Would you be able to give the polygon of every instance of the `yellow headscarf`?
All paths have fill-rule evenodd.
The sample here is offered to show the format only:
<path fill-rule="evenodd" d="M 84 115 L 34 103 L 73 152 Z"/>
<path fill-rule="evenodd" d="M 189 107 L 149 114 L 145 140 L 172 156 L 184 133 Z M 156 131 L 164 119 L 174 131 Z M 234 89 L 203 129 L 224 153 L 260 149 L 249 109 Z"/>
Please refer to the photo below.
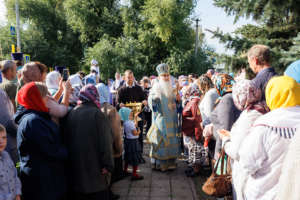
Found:
<path fill-rule="evenodd" d="M 300 84 L 297 83 L 293 78 L 286 76 L 279 76 L 271 79 L 268 83 L 266 89 L 266 102 L 271 111 L 272 110 L 279 108 L 294 107 L 292 106 L 300 105 Z"/>

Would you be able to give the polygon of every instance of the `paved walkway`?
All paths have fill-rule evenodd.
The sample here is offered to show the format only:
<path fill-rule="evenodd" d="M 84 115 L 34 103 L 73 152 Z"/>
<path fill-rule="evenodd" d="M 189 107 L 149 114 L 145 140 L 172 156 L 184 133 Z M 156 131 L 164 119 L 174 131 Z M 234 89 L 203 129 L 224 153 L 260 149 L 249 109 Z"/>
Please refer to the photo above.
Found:
<path fill-rule="evenodd" d="M 199 200 L 197 196 L 193 180 L 186 177 L 184 172 L 186 165 L 183 161 L 178 161 L 178 168 L 174 171 L 169 171 L 164 173 L 157 171 L 151 169 L 150 159 L 148 155 L 149 149 L 149 145 L 145 143 L 145 153 L 144 157 L 146 161 L 146 164 L 141 164 L 139 167 L 139 173 L 144 176 L 144 180 L 132 182 L 129 177 L 116 183 L 114 183 L 112 188 L 113 192 L 121 196 L 120 200 Z"/>

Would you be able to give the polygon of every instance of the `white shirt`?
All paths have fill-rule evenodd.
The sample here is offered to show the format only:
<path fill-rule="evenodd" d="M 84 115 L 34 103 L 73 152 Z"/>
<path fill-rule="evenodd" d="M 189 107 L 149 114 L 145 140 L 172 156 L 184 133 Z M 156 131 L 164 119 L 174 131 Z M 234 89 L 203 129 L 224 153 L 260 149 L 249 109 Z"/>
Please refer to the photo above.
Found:
<path fill-rule="evenodd" d="M 136 135 L 138 136 L 133 135 L 133 131 L 137 129 L 136 128 L 134 122 L 130 120 L 126 120 L 128 121 L 125 121 L 124 126 L 123 124 L 125 133 L 127 139 L 136 139 L 140 136 Z"/>

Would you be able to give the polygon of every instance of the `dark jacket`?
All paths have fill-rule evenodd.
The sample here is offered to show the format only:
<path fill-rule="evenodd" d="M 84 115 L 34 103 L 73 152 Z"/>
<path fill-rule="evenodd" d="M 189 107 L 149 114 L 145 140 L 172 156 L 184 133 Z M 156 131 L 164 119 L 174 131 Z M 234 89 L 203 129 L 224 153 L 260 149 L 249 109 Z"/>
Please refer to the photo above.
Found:
<path fill-rule="evenodd" d="M 198 106 L 200 99 L 195 98 L 190 101 L 187 104 L 184 108 L 183 110 L 182 117 L 183 122 L 182 123 L 182 131 L 184 135 L 192 137 L 195 137 L 198 142 L 202 137 L 202 131 L 203 131 L 200 125 L 200 124 L 202 121 L 201 114 Z"/>
<path fill-rule="evenodd" d="M 75 107 L 68 115 L 66 126 L 66 140 L 69 153 L 69 174 L 71 178 L 71 184 L 70 186 L 74 192 L 88 194 L 103 191 L 108 188 L 108 182 L 107 176 L 102 175 L 101 170 L 104 168 L 111 172 L 113 171 L 113 164 L 112 137 L 110 124 L 105 116 L 94 103 L 88 102 Z"/>
<path fill-rule="evenodd" d="M 232 95 L 231 93 L 226 93 L 222 98 L 214 110 L 211 115 L 211 121 L 213 124 L 213 133 L 216 140 L 215 153 L 216 153 L 220 152 L 222 145 L 222 143 L 217 132 L 217 130 L 224 129 L 230 131 L 234 122 L 238 119 L 241 112 L 242 111 L 238 110 L 234 104 L 233 100 Z"/>
<path fill-rule="evenodd" d="M 262 100 L 265 101 L 265 89 L 268 82 L 272 77 L 277 75 L 277 74 L 274 69 L 275 68 L 269 67 L 271 68 L 267 68 L 260 71 L 252 81 L 256 87 L 261 89 L 263 93 L 262 96 Z"/>
<path fill-rule="evenodd" d="M 25 200 L 56 200 L 60 199 L 65 195 L 66 189 L 66 181 L 64 167 L 64 162 L 67 158 L 67 151 L 61 142 L 61 137 L 58 126 L 52 121 L 48 113 L 39 112 L 31 110 L 27 110 L 23 107 L 19 106 L 15 118 L 15 122 L 19 125 L 18 128 L 17 139 L 21 165 L 21 169 L 22 195 Z"/>
<path fill-rule="evenodd" d="M 121 103 L 125 104 L 131 102 L 142 102 L 142 101 L 147 99 L 146 96 L 145 92 L 143 91 L 142 87 L 141 87 L 135 83 L 136 84 L 132 87 L 127 87 L 125 83 L 121 88 L 119 88 L 117 95 L 117 109 L 119 109 L 119 104 Z"/>

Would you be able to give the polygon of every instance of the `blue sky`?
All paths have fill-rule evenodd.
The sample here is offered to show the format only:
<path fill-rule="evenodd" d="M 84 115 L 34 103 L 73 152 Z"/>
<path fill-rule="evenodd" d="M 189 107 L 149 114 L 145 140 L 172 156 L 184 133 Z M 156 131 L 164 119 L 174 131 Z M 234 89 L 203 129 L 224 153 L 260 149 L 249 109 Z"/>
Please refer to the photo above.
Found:
<path fill-rule="evenodd" d="M 236 23 L 234 25 L 234 17 L 232 16 L 227 16 L 223 9 L 214 6 L 213 4 L 213 0 L 198 0 L 197 6 L 195 10 L 194 17 L 195 18 L 196 17 L 200 19 L 200 23 L 202 27 L 203 30 L 208 29 L 212 30 L 216 30 L 218 27 L 224 32 L 231 32 L 235 30 L 236 28 L 248 23 L 255 24 L 254 20 L 248 19 L 241 19 Z M 211 36 L 213 35 L 208 32 L 204 31 L 206 36 L 205 39 L 208 45 L 209 45 L 214 48 L 215 48 L 218 53 L 231 53 L 227 51 L 226 51 L 223 45 L 219 43 L 220 42 L 216 39 L 212 39 Z M 5 23 L 6 19 L 5 15 L 6 13 L 6 9 L 4 4 L 4 0 L 0 0 L 0 24 L 1 24 Z M 120 0 L 123 1 L 127 1 L 125 0 Z"/>
<path fill-rule="evenodd" d="M 234 17 L 232 16 L 227 16 L 223 9 L 214 6 L 213 4 L 213 0 L 198 0 L 197 6 L 195 10 L 195 17 L 197 17 L 201 20 L 200 23 L 205 33 L 205 39 L 208 45 L 215 48 L 218 53 L 230 53 L 230 51 L 226 51 L 223 45 L 219 43 L 218 39 L 212 39 L 212 34 L 204 30 L 206 29 L 215 30 L 219 27 L 223 32 L 228 33 L 232 32 L 237 28 L 243 26 L 241 25 L 250 24 L 254 24 L 256 23 L 252 20 L 243 18 L 238 20 L 234 25 Z"/>

